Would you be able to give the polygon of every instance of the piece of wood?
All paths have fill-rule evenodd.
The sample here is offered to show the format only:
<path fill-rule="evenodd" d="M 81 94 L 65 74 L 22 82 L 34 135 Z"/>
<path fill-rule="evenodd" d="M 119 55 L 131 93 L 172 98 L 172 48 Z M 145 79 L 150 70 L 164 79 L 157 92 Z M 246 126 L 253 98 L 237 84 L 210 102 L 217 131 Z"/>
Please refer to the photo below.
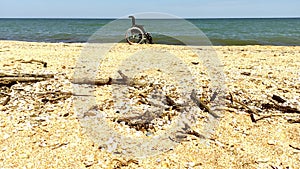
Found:
<path fill-rule="evenodd" d="M 10 86 L 19 82 L 23 83 L 26 82 L 26 83 L 35 82 L 43 81 L 49 78 L 53 78 L 54 76 L 54 74 L 27 74 L 19 73 L 15 74 L 9 73 L 0 73 L 0 86 Z"/>
<path fill-rule="evenodd" d="M 2 104 L 3 106 L 7 105 L 10 100 L 11 96 L 9 94 L 5 100 L 4 100 Z"/>
<path fill-rule="evenodd" d="M 47 67 L 47 62 L 42 61 L 38 60 L 32 59 L 28 61 L 22 60 L 24 59 L 19 59 L 21 60 L 17 60 L 15 61 L 20 61 L 22 63 L 32 63 L 37 62 L 35 63 L 40 63 L 44 66 L 42 67 Z"/>
<path fill-rule="evenodd" d="M 44 98 L 43 97 L 42 102 L 54 102 L 61 99 L 66 99 L 70 97 L 70 95 L 64 95 L 66 96 L 62 96 L 55 98 Z"/>
<path fill-rule="evenodd" d="M 258 114 L 256 110 L 252 109 L 245 104 L 238 100 L 233 98 L 233 101 L 237 103 L 243 107 L 243 108 L 247 109 L 250 113 L 250 115 L 253 114 L 260 116 L 259 112 Z"/>
<path fill-rule="evenodd" d="M 0 78 L 0 87 L 2 83 L 2 85 L 5 85 L 16 84 L 18 82 L 37 82 L 46 80 L 46 78 L 40 77 L 4 77 Z"/>
<path fill-rule="evenodd" d="M 80 79 L 72 80 L 72 83 L 75 84 L 81 84 L 94 85 L 101 86 L 115 84 L 121 85 L 125 85 L 128 84 L 124 82 L 123 79 L 115 79 L 110 78 L 106 79 L 97 79 L 93 80 L 89 79 Z"/>
<path fill-rule="evenodd" d="M 287 121 L 290 123 L 300 123 L 300 119 L 288 119 Z"/>
<path fill-rule="evenodd" d="M 286 100 L 277 95 L 273 94 L 272 99 L 278 102 L 278 103 L 282 103 L 286 102 Z"/>
<path fill-rule="evenodd" d="M 31 77 L 38 78 L 36 77 L 45 78 L 53 78 L 55 74 L 37 74 L 21 73 L 0 73 L 0 80 L 1 78 L 12 77 Z"/>
<path fill-rule="evenodd" d="M 197 98 L 195 90 L 193 90 L 190 97 L 196 104 L 200 109 L 205 109 L 203 110 L 209 113 L 209 114 L 216 118 L 220 118 L 220 116 L 219 116 L 215 113 L 203 102 L 198 98 Z"/>
<path fill-rule="evenodd" d="M 270 100 L 273 104 L 270 103 L 262 104 L 262 108 L 267 109 L 275 109 L 280 111 L 284 113 L 299 113 L 300 115 L 300 110 L 299 110 L 296 108 L 295 108 L 288 106 L 280 105 L 278 104 L 272 100 Z"/>
<path fill-rule="evenodd" d="M 258 122 L 257 121 L 255 118 L 253 113 L 251 114 L 250 115 L 251 121 L 254 123 Z"/>
<path fill-rule="evenodd" d="M 88 95 L 78 94 L 70 92 L 55 91 L 48 91 L 46 92 L 35 92 L 35 94 L 40 95 L 46 95 L 53 94 L 60 95 L 64 95 L 79 96 L 95 96 L 93 95 Z"/>
<path fill-rule="evenodd" d="M 288 146 L 292 148 L 300 151 L 300 146 L 299 148 L 292 145 L 290 145 Z"/>
<path fill-rule="evenodd" d="M 82 84 L 95 85 L 100 86 L 116 84 L 117 85 L 124 85 L 133 86 L 137 85 L 138 86 L 142 86 L 146 84 L 141 83 L 134 79 L 130 78 L 123 73 L 119 70 L 118 72 L 122 78 L 123 79 L 113 79 L 109 77 L 108 79 L 94 79 L 96 80 L 90 79 L 73 79 L 72 82 L 74 84 Z"/>

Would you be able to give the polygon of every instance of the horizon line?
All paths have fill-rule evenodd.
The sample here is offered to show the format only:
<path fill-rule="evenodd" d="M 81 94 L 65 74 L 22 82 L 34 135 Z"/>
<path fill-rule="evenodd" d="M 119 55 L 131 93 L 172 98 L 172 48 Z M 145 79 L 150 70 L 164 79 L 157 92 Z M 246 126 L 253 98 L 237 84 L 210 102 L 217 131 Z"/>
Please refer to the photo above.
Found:
<path fill-rule="evenodd" d="M 179 18 L 186 19 L 296 19 L 300 18 L 300 16 L 273 16 L 275 17 L 267 16 L 264 16 L 260 17 L 187 17 L 169 18 L 138 18 L 141 19 L 181 19 Z M 127 18 L 115 17 L 78 17 L 0 17 L 0 19 L 125 19 Z"/>

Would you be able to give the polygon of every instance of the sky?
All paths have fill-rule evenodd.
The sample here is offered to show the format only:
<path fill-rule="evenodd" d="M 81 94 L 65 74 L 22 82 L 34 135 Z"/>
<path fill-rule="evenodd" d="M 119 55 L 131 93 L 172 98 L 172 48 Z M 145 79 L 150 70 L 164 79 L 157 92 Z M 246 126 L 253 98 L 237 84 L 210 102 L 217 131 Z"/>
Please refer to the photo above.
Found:
<path fill-rule="evenodd" d="M 300 0 L 146 0 L 67 0 L 0 0 L 0 18 L 117 18 L 127 16 L 134 13 L 153 12 L 161 12 L 185 18 L 243 18 L 256 17 L 260 18 L 265 17 L 300 17 Z"/>

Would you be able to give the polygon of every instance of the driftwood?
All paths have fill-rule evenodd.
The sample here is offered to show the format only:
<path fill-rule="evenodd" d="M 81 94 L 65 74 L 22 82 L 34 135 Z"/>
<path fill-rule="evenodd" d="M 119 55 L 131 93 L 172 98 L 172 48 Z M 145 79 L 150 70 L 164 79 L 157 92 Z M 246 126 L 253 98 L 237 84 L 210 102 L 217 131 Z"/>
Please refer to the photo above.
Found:
<path fill-rule="evenodd" d="M 278 103 L 282 103 L 286 102 L 286 100 L 282 98 L 281 97 L 274 94 L 272 97 L 272 99 L 277 101 Z"/>
<path fill-rule="evenodd" d="M 291 123 L 300 123 L 300 119 L 289 119 L 288 122 Z"/>
<path fill-rule="evenodd" d="M 4 73 L 0 73 L 0 78 L 11 77 L 34 77 L 39 78 L 37 77 L 42 78 L 53 78 L 54 76 L 54 74 L 32 74 L 24 73 L 12 74 Z"/>
<path fill-rule="evenodd" d="M 130 86 L 137 85 L 146 85 L 140 83 L 134 79 L 130 78 L 123 73 L 119 70 L 118 72 L 122 78 L 123 79 L 115 79 L 109 78 L 105 80 L 105 79 L 92 80 L 84 79 L 77 79 L 72 81 L 72 83 L 76 84 L 80 84 L 99 85 L 112 85 L 110 84 L 126 85 Z M 197 97 L 195 91 L 193 90 L 190 97 L 196 104 L 200 109 L 203 109 L 214 117 L 217 118 L 221 117 L 219 116 L 215 113 L 204 103 L 198 98 Z M 176 105 L 176 103 L 168 97 L 166 98 L 168 103 L 168 104 L 176 107 L 181 105 Z"/>
<path fill-rule="evenodd" d="M 99 86 L 108 85 L 116 84 L 117 85 L 124 85 L 133 86 L 135 85 L 142 86 L 146 84 L 141 83 L 134 79 L 130 78 L 124 74 L 119 70 L 118 72 L 122 78 L 120 79 L 113 79 L 109 77 L 108 79 L 97 79 L 93 80 L 89 79 L 76 79 L 72 80 L 72 83 L 75 84 L 82 84 L 95 85 Z"/>
<path fill-rule="evenodd" d="M 5 86 L 15 84 L 18 82 L 34 82 L 43 81 L 49 78 L 53 78 L 54 76 L 54 74 L 10 74 L 0 73 L 0 86 Z"/>
<path fill-rule="evenodd" d="M 35 63 L 40 63 L 44 66 L 42 67 L 47 67 L 47 62 L 42 61 L 33 59 L 28 61 L 26 61 L 22 59 L 18 60 L 15 61 L 20 61 L 22 63 L 32 63 L 37 62 Z"/>
<path fill-rule="evenodd" d="M 34 77 L 3 77 L 5 78 L 0 78 L 0 84 L 10 84 L 14 83 L 14 84 L 18 82 L 36 82 L 46 80 L 46 78 Z"/>
<path fill-rule="evenodd" d="M 234 102 L 237 103 L 243 107 L 243 108 L 248 110 L 250 115 L 251 115 L 251 119 L 253 116 L 253 114 L 260 116 L 260 115 L 256 110 L 252 109 L 248 106 L 240 101 L 232 97 L 234 96 L 231 94 L 231 102 L 234 103 Z"/>
<path fill-rule="evenodd" d="M 281 111 L 283 113 L 299 113 L 300 115 L 300 110 L 297 110 L 299 109 L 288 106 L 286 106 L 278 104 L 279 103 L 283 103 L 287 101 L 283 99 L 280 96 L 274 95 L 273 94 L 272 99 L 273 100 L 269 99 L 271 103 L 263 103 L 260 108 L 265 109 L 272 109 Z M 251 121 L 255 123 L 258 121 L 268 118 L 277 117 L 281 117 L 286 115 L 282 114 L 278 114 L 266 115 L 260 114 L 254 109 L 252 109 L 248 106 L 242 102 L 238 100 L 233 97 L 232 93 L 228 93 L 230 94 L 230 96 L 229 100 L 231 101 L 231 105 L 230 106 L 236 109 L 239 109 L 236 107 L 234 107 L 233 102 L 237 103 L 243 107 L 243 108 L 248 110 L 248 112 L 250 115 Z M 288 122 L 291 123 L 300 123 L 300 122 L 299 118 L 298 120 L 289 119 Z M 255 115 L 260 116 L 259 118 L 255 118 L 254 114 Z M 277 101 L 278 103 L 274 102 Z M 276 101 L 273 101 L 274 100 Z"/>
<path fill-rule="evenodd" d="M 280 111 L 284 113 L 299 113 L 300 115 L 300 110 L 296 109 L 298 108 L 292 108 L 294 107 L 280 105 L 271 100 L 271 101 L 273 104 L 270 103 L 262 104 L 262 108 L 267 109 L 275 109 Z"/>

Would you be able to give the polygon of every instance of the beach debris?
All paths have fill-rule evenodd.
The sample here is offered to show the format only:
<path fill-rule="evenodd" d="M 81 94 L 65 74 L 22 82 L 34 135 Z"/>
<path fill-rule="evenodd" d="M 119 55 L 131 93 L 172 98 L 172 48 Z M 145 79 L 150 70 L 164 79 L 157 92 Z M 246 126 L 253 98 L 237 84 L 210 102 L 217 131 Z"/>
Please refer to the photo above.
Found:
<path fill-rule="evenodd" d="M 196 104 L 200 109 L 204 109 L 204 111 L 205 111 L 212 115 L 213 117 L 217 118 L 221 117 L 219 116 L 210 109 L 207 105 L 208 104 L 206 104 L 198 98 L 197 99 L 195 90 L 193 90 L 190 97 L 191 97 L 191 98 Z"/>
<path fill-rule="evenodd" d="M 288 119 L 287 121 L 290 123 L 300 123 L 300 118 L 298 119 Z"/>
<path fill-rule="evenodd" d="M 261 104 L 261 107 L 264 109 L 275 109 L 280 111 L 284 113 L 299 113 L 300 115 L 300 110 L 299 110 L 296 108 L 294 108 L 290 106 L 280 105 L 271 100 L 271 103 L 265 103 Z"/>
<path fill-rule="evenodd" d="M 299 150 L 300 152 L 300 147 L 292 146 L 294 145 L 289 145 L 289 147 L 294 148 L 292 149 Z"/>
<path fill-rule="evenodd" d="M 0 73 L 0 87 L 3 86 L 10 86 L 19 82 L 24 82 L 29 83 L 43 81 L 47 79 L 55 77 L 54 76 L 54 74 L 36 74 L 18 73 Z"/>
<path fill-rule="evenodd" d="M 33 59 L 27 61 L 22 59 L 18 60 L 15 60 L 20 62 L 23 63 L 38 63 L 42 64 L 45 69 L 47 66 L 47 62 Z"/>
<path fill-rule="evenodd" d="M 274 94 L 273 93 L 272 99 L 278 102 L 279 103 L 283 103 L 287 101 L 285 100 L 279 96 Z"/>
<path fill-rule="evenodd" d="M 252 74 L 249 72 L 242 72 L 241 75 L 250 76 Z"/>
<path fill-rule="evenodd" d="M 283 113 L 295 113 L 299 114 L 300 112 L 297 108 L 294 108 L 288 105 L 280 105 L 269 99 L 271 101 L 267 103 L 260 102 L 262 101 L 256 102 L 251 101 L 251 104 L 252 105 L 256 105 L 251 107 L 246 104 L 247 103 L 249 103 L 250 103 L 250 102 L 245 99 L 243 99 L 244 103 L 233 97 L 233 93 L 229 92 L 229 97 L 225 97 L 229 100 L 230 100 L 230 104 L 228 106 L 235 109 L 239 109 L 239 107 L 237 107 L 232 103 L 236 103 L 242 106 L 242 108 L 246 109 L 250 116 L 251 121 L 254 123 L 255 123 L 261 120 L 274 117 L 285 117 L 285 114 L 272 114 L 268 115 L 264 113 L 260 113 L 261 109 L 266 110 L 277 110 Z M 297 120 L 289 119 L 288 122 L 291 123 L 297 123 Z"/>
<path fill-rule="evenodd" d="M 2 106 L 5 106 L 10 100 L 11 96 L 9 94 L 2 92 L 0 92 L 0 95 L 4 96 L 2 95 L 6 96 L 5 100 L 2 102 Z"/>
<path fill-rule="evenodd" d="M 82 84 L 95 85 L 99 86 L 108 85 L 116 84 L 117 85 L 126 85 L 130 86 L 139 85 L 146 85 L 143 83 L 141 83 L 134 79 L 128 77 L 119 70 L 118 72 L 122 78 L 120 79 L 113 79 L 110 77 L 106 79 L 97 79 L 93 80 L 89 79 L 73 79 L 72 82 L 74 84 Z"/>
<path fill-rule="evenodd" d="M 52 150 L 57 149 L 63 146 L 65 146 L 69 144 L 69 142 L 66 142 L 62 143 L 58 143 L 54 145 L 50 146 L 53 148 L 51 148 Z"/>
<path fill-rule="evenodd" d="M 236 103 L 240 105 L 245 109 L 248 110 L 249 113 L 252 117 L 250 118 L 254 118 L 253 117 L 254 114 L 260 116 L 258 112 L 254 109 L 251 108 L 244 103 L 240 101 L 239 100 L 234 98 L 232 93 L 230 93 L 230 102 L 232 103 Z M 233 105 L 233 104 L 230 105 L 234 108 L 235 108 Z"/>
<path fill-rule="evenodd" d="M 113 159 L 111 163 L 111 164 L 114 168 L 119 169 L 117 168 L 127 167 L 131 164 L 135 164 L 138 165 L 139 163 L 139 161 L 137 160 L 131 159 L 127 160 L 117 159 Z"/>

